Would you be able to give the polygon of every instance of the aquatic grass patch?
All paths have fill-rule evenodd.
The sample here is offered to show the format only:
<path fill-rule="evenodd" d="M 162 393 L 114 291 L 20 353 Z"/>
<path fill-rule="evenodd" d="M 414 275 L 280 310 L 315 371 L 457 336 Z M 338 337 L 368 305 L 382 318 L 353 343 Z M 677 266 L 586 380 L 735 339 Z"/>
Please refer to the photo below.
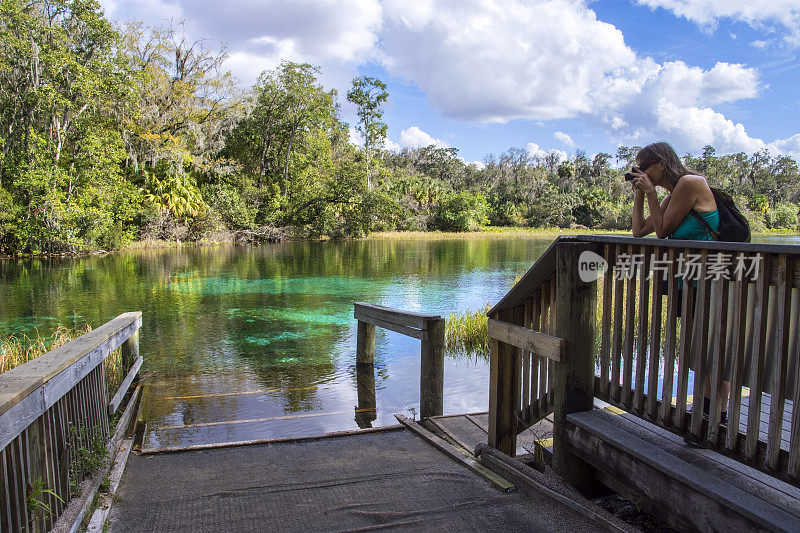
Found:
<path fill-rule="evenodd" d="M 451 315 L 445 319 L 445 349 L 448 355 L 457 357 L 462 355 L 487 356 L 489 351 L 488 328 L 488 321 L 487 312 L 492 308 L 488 302 L 484 309 Z"/>
<path fill-rule="evenodd" d="M 91 331 L 91 327 L 87 324 L 72 330 L 64 326 L 58 326 L 51 336 L 42 336 L 37 329 L 35 336 L 13 333 L 4 337 L 0 337 L 0 373 L 5 372 L 32 360 L 49 351 L 65 344 L 75 338 Z"/>

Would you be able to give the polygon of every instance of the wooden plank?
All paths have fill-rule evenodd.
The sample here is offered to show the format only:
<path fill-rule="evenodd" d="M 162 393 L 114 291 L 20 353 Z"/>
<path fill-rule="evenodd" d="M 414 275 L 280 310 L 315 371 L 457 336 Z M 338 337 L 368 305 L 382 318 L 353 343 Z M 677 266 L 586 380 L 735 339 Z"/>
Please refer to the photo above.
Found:
<path fill-rule="evenodd" d="M 684 430 L 684 420 L 686 415 L 687 405 L 689 361 L 691 357 L 691 349 L 693 333 L 693 323 L 694 307 L 692 306 L 694 289 L 693 283 L 682 280 L 681 321 L 679 340 L 678 375 L 676 393 L 676 404 L 674 426 Z M 683 258 L 687 256 L 690 250 L 682 250 Z"/>
<path fill-rule="evenodd" d="M 548 406 L 547 396 L 548 388 L 548 358 L 539 356 L 540 365 L 539 372 L 539 412 L 545 411 Z M 542 301 L 541 306 L 541 327 L 540 331 L 544 333 L 548 331 L 549 326 L 550 302 L 550 281 L 548 280 L 542 285 L 541 292 Z"/>
<path fill-rule="evenodd" d="M 521 409 L 523 414 L 528 412 L 530 404 L 531 355 L 530 351 L 524 350 L 521 356 L 522 362 L 521 376 L 522 378 L 521 403 Z M 529 330 L 532 330 L 532 299 L 526 299 L 524 307 L 523 327 Z"/>
<path fill-rule="evenodd" d="M 705 379 L 707 374 L 706 357 L 708 350 L 709 319 L 710 309 L 709 305 L 711 284 L 708 279 L 708 250 L 701 250 L 701 259 L 700 279 L 698 281 L 698 296 L 695 310 L 698 320 L 696 333 L 699 338 L 699 348 L 695 355 L 695 361 L 693 387 L 693 404 L 689 432 L 696 438 L 700 439 L 703 421 L 703 401 L 705 389 Z"/>
<path fill-rule="evenodd" d="M 662 502 L 674 513 L 693 521 L 696 527 L 712 524 L 721 530 L 727 530 L 726 522 L 739 517 L 745 518 L 747 522 L 740 520 L 735 530 L 751 529 L 754 525 L 769 530 L 796 531 L 797 517 L 777 506 L 773 505 L 710 473 L 687 462 L 615 425 L 604 411 L 597 410 L 593 412 L 577 413 L 569 416 L 568 421 L 572 430 L 569 435 L 571 446 L 582 452 L 581 456 L 603 470 L 614 469 L 615 475 L 627 480 L 646 493 L 673 494 Z M 710 516 L 703 516 L 711 509 L 715 509 Z M 719 508 L 714 508 L 713 503 L 719 504 Z"/>
<path fill-rule="evenodd" d="M 672 404 L 671 400 L 673 393 L 675 356 L 677 347 L 676 343 L 677 313 L 678 309 L 681 304 L 678 300 L 677 294 L 676 265 L 676 253 L 675 249 L 669 249 L 667 256 L 668 260 L 667 283 L 667 313 L 666 336 L 666 351 L 664 361 L 664 369 L 662 389 L 662 398 L 660 416 L 663 424 L 672 426 Z"/>
<path fill-rule="evenodd" d="M 353 314 L 355 319 L 361 321 L 408 336 L 416 338 L 424 341 L 428 339 L 428 332 L 425 330 L 420 330 L 390 322 L 385 321 L 371 316 L 367 316 L 357 311 Z"/>
<path fill-rule="evenodd" d="M 623 307 L 624 285 L 624 280 L 615 270 L 614 303 L 614 311 L 612 341 L 612 346 L 611 377 L 607 397 L 616 401 L 620 400 L 620 382 L 621 356 L 623 349 L 623 326 L 624 322 Z M 622 248 L 618 246 L 615 251 L 615 256 Z"/>
<path fill-rule="evenodd" d="M 426 314 L 402 310 L 361 302 L 354 302 L 354 312 L 368 318 L 376 319 L 384 322 L 419 329 L 426 329 L 427 322 L 438 320 L 442 318 L 440 315 Z M 372 323 L 370 319 L 364 321 Z"/>
<path fill-rule="evenodd" d="M 10 481 L 10 472 L 7 461 L 7 448 L 0 449 L 0 474 L 2 474 L 2 479 L 0 479 L 0 525 L 2 530 L 9 531 L 13 531 L 13 527 L 11 501 L 12 496 L 9 485 Z"/>
<path fill-rule="evenodd" d="M 22 431 L 41 415 L 46 409 L 43 395 L 40 388 L 13 404 L 10 408 L 0 415 L 0 449 L 5 447 L 18 436 L 22 433 Z"/>
<path fill-rule="evenodd" d="M 646 410 L 649 417 L 653 419 L 658 416 L 658 384 L 659 370 L 661 355 L 661 339 L 662 305 L 663 298 L 662 289 L 663 277 L 660 272 L 658 276 L 652 275 L 652 285 L 651 325 L 650 336 L 647 395 L 647 403 Z M 667 257 L 665 253 L 660 259 L 665 261 Z"/>
<path fill-rule="evenodd" d="M 485 478 L 502 491 L 510 492 L 516 489 L 515 485 L 481 464 L 467 451 L 462 451 L 424 428 L 424 427 L 402 415 L 396 414 L 398 421 L 418 435 L 449 456 Z"/>
<path fill-rule="evenodd" d="M 623 358 L 624 363 L 623 367 L 622 388 L 620 395 L 619 402 L 630 409 L 631 403 L 633 364 L 633 360 L 635 333 L 636 278 L 635 272 L 626 282 L 625 332 L 625 344 Z M 631 246 L 627 250 L 631 257 L 638 252 L 638 248 Z"/>
<path fill-rule="evenodd" d="M 108 411 L 109 415 L 113 415 L 115 413 L 123 399 L 128 389 L 141 368 L 143 361 L 143 357 L 139 356 L 135 361 L 133 365 L 117 391 L 108 406 Z"/>
<path fill-rule="evenodd" d="M 766 274 L 770 267 L 771 259 L 770 255 L 765 255 L 759 264 L 758 275 L 755 284 L 755 313 L 753 321 L 753 345 L 752 352 L 753 356 L 751 372 L 750 395 L 748 410 L 748 425 L 746 437 L 745 454 L 746 458 L 751 461 L 755 459 L 758 448 L 759 434 L 759 428 L 761 417 L 760 409 L 763 389 L 763 374 L 766 345 L 766 334 L 769 303 L 769 280 Z"/>
<path fill-rule="evenodd" d="M 650 258 L 646 247 L 641 247 L 640 252 L 643 256 L 643 261 L 639 273 L 639 298 L 638 307 L 637 350 L 636 373 L 632 406 L 636 413 L 641 414 L 644 406 L 645 369 L 647 368 L 648 326 L 650 315 L 649 309 L 650 291 Z M 653 322 L 660 322 L 659 317 Z"/>
<path fill-rule="evenodd" d="M 729 294 L 729 284 L 725 279 L 714 280 L 718 291 L 716 299 L 713 303 L 714 307 L 714 324 L 711 329 L 713 333 L 709 348 L 712 354 L 711 375 L 709 395 L 710 400 L 709 419 L 707 440 L 713 447 L 717 447 L 719 436 L 719 425 L 721 421 L 721 414 L 723 401 L 722 376 L 726 360 L 727 317 Z"/>
<path fill-rule="evenodd" d="M 800 481 L 800 331 L 796 331 L 794 336 L 793 343 L 791 347 L 790 356 L 795 361 L 794 374 L 794 389 L 790 427 L 788 432 L 790 436 L 788 474 L 797 481 Z M 799 304 L 795 306 L 795 313 L 800 313 L 800 302 L 796 302 Z M 797 300 L 798 294 L 795 294 L 795 299 Z M 795 319 L 795 325 L 797 328 L 797 322 Z"/>
<path fill-rule="evenodd" d="M 488 321 L 488 334 L 490 339 L 494 339 L 512 346 L 535 353 L 539 355 L 555 361 L 561 361 L 565 344 L 565 340 L 543 333 L 490 318 Z"/>
<path fill-rule="evenodd" d="M 730 357 L 732 357 L 731 381 L 728 411 L 728 430 L 725 445 L 726 449 L 730 452 L 737 449 L 740 423 L 742 388 L 744 372 L 746 333 L 748 315 L 752 316 L 748 304 L 752 303 L 752 298 L 748 298 L 749 284 L 745 281 L 735 281 L 734 286 L 734 296 L 732 324 Z"/>
<path fill-rule="evenodd" d="M 610 367 L 611 335 L 613 297 L 614 273 L 612 266 L 615 260 L 615 249 L 614 245 L 606 244 L 604 247 L 604 256 L 607 262 L 608 266 L 605 272 L 603 281 L 601 337 L 600 359 L 601 371 L 600 378 L 603 392 L 608 395 L 608 388 Z"/>
<path fill-rule="evenodd" d="M 772 374 L 771 401 L 767 447 L 767 466 L 773 470 L 777 468 L 781 442 L 789 349 L 789 344 L 791 300 L 791 267 L 785 254 L 781 254 L 778 258 L 779 273 L 776 294 L 778 307 L 774 335 L 776 342 L 775 355 L 776 359 Z"/>
<path fill-rule="evenodd" d="M 537 354 L 531 352 L 531 375 L 530 382 L 531 386 L 530 393 L 530 402 L 531 410 L 538 408 L 539 390 L 539 380 L 540 358 Z M 532 311 L 532 317 L 531 330 L 541 331 L 541 292 L 538 288 L 533 294 Z"/>

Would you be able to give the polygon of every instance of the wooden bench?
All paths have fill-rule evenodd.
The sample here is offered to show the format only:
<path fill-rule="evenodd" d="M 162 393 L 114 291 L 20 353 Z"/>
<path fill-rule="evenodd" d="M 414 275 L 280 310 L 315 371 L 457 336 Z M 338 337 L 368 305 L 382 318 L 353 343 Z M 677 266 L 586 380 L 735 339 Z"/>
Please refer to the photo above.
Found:
<path fill-rule="evenodd" d="M 566 433 L 569 446 L 572 452 L 597 469 L 597 479 L 618 492 L 642 503 L 651 511 L 667 520 L 673 527 L 694 529 L 702 531 L 743 531 L 747 530 L 800 531 L 800 489 L 710 450 L 689 448 L 680 437 L 627 413 L 613 414 L 605 410 L 586 411 L 567 415 Z"/>

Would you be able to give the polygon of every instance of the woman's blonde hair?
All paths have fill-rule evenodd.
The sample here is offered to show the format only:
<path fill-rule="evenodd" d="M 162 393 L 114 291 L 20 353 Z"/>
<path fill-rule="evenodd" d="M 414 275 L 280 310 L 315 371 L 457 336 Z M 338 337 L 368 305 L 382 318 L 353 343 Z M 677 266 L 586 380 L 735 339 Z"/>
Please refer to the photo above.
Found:
<path fill-rule="evenodd" d="M 679 179 L 683 176 L 689 174 L 702 175 L 697 172 L 685 166 L 683 162 L 669 143 L 663 141 L 654 143 L 644 147 L 637 153 L 636 160 L 638 165 L 647 165 L 651 164 L 662 163 L 667 177 L 673 186 L 677 185 Z"/>

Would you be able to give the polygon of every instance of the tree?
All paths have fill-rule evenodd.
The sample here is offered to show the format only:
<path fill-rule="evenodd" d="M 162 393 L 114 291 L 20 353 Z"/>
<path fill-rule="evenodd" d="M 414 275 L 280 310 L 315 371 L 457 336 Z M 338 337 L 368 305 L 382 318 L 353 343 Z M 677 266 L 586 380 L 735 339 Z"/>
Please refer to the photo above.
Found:
<path fill-rule="evenodd" d="M 385 83 L 376 78 L 370 77 L 358 77 L 353 80 L 351 89 L 347 94 L 347 100 L 356 105 L 359 118 L 357 129 L 363 136 L 368 170 L 368 188 L 371 188 L 371 173 L 370 166 L 375 150 L 382 146 L 386 137 L 387 125 L 381 121 L 383 114 L 381 106 L 389 98 Z"/>

